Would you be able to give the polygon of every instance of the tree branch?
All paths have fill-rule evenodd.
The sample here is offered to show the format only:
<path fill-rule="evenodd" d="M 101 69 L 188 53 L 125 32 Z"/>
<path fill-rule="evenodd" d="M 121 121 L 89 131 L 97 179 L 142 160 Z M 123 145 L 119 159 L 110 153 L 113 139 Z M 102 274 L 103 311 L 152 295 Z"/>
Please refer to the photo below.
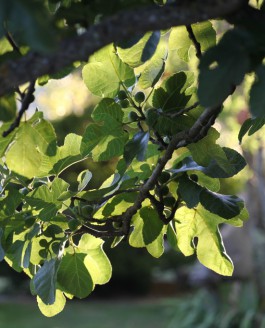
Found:
<path fill-rule="evenodd" d="M 0 96 L 11 92 L 20 85 L 38 78 L 43 75 L 55 73 L 70 65 L 75 61 L 86 61 L 90 55 L 104 46 L 110 43 L 129 38 L 133 35 L 153 30 L 160 30 L 169 28 L 173 26 L 188 25 L 198 22 L 225 16 L 236 12 L 242 5 L 246 3 L 246 0 L 192 0 L 188 1 L 182 0 L 176 0 L 174 3 L 160 7 L 155 5 L 150 7 L 118 13 L 91 27 L 83 34 L 72 39 L 64 42 L 58 47 L 57 51 L 50 55 L 31 52 L 19 60 L 9 61 L 0 66 Z"/>

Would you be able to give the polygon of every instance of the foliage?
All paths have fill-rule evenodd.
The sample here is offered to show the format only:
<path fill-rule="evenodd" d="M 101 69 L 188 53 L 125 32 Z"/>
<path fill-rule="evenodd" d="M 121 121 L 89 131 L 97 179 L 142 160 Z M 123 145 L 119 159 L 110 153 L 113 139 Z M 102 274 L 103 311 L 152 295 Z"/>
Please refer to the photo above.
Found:
<path fill-rule="evenodd" d="M 111 264 L 102 248 L 105 239 L 111 238 L 113 248 L 126 241 L 131 247 L 144 248 L 154 257 L 161 257 L 166 243 L 187 257 L 195 253 L 202 264 L 223 275 L 232 276 L 233 264 L 226 252 L 219 229 L 220 225 L 227 224 L 240 227 L 248 216 L 242 200 L 233 195 L 219 194 L 219 178 L 231 178 L 245 167 L 245 159 L 236 151 L 218 144 L 219 133 L 213 126 L 223 107 L 223 102 L 251 71 L 256 77 L 250 92 L 250 110 L 253 117 L 244 123 L 239 134 L 240 142 L 247 132 L 254 133 L 264 124 L 263 106 L 264 102 L 264 12 L 246 5 L 244 1 L 232 1 L 229 8 L 217 3 L 212 7 L 205 7 L 206 14 L 201 16 L 197 1 L 191 11 L 195 18 L 189 20 L 184 4 L 181 8 L 187 16 L 187 24 L 183 20 L 168 30 L 170 19 L 163 20 L 163 15 L 177 12 L 175 1 L 113 1 L 91 1 L 59 0 L 35 1 L 16 0 L 0 3 L 0 64 L 1 83 L 6 80 L 13 68 L 17 69 L 17 82 L 2 89 L 0 103 L 2 120 L 0 145 L 1 161 L 0 238 L 0 258 L 6 260 L 14 270 L 23 271 L 31 278 L 31 293 L 36 295 L 40 310 L 47 316 L 55 315 L 63 309 L 66 299 L 87 297 L 99 285 L 107 283 L 111 277 Z M 36 84 L 42 85 L 52 78 L 61 78 L 79 66 L 84 82 L 90 92 L 101 98 L 92 113 L 92 119 L 82 136 L 71 133 L 66 136 L 62 146 L 58 146 L 53 127 L 37 109 L 32 117 L 22 122 L 21 118 L 33 101 Z M 116 160 L 115 173 L 106 179 L 98 189 L 87 188 L 93 174 L 88 170 L 81 171 L 74 185 L 64 180 L 62 172 L 88 157 L 96 162 Z M 172 74 L 165 70 L 167 59 L 175 55 L 189 64 L 198 59 L 199 71 L 181 70 Z M 204 19 L 228 14 L 227 19 L 231 25 L 217 43 L 214 24 Z M 97 51 L 85 61 L 90 52 L 84 54 L 75 46 L 88 35 L 94 37 L 88 41 Z M 24 89 L 19 76 L 29 57 L 32 66 L 27 69 L 33 73 Z M 149 9 L 150 17 L 145 25 L 137 18 L 138 13 Z M 117 16 L 124 26 L 119 27 L 119 33 L 124 27 L 124 34 L 116 37 Z M 130 26 L 126 13 L 140 22 L 137 26 Z M 59 49 L 57 44 L 68 44 L 68 54 Z M 15 100 L 18 96 L 21 106 L 16 117 Z M 162 16 L 155 28 L 152 14 Z M 121 40 L 129 34 L 133 37 L 128 40 Z M 10 87 L 13 93 L 3 95 Z M 74 58 L 70 64 L 64 58 Z"/>

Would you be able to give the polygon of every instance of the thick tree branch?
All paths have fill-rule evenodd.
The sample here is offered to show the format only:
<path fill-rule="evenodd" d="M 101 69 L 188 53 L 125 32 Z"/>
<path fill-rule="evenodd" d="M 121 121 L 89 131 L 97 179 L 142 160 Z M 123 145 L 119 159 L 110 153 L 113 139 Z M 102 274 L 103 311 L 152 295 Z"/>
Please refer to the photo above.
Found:
<path fill-rule="evenodd" d="M 177 0 L 173 3 L 162 7 L 154 6 L 125 12 L 121 12 L 99 23 L 92 26 L 83 34 L 61 44 L 56 52 L 49 55 L 30 52 L 24 57 L 18 60 L 4 63 L 0 68 L 0 96 L 11 92 L 20 85 L 46 74 L 51 74 L 57 72 L 76 61 L 86 61 L 91 54 L 109 43 L 129 38 L 133 35 L 153 30 L 167 29 L 173 26 L 188 25 L 198 22 L 225 16 L 236 12 L 242 5 L 246 3 L 246 0 L 192 0 L 188 1 L 184 0 Z"/>

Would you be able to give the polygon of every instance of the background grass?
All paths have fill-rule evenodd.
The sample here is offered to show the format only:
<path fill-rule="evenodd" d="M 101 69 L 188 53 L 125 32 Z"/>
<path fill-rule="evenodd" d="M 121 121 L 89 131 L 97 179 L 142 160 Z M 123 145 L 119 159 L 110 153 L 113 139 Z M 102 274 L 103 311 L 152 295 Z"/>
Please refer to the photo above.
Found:
<path fill-rule="evenodd" d="M 62 313 L 52 318 L 45 318 L 39 311 L 37 305 L 32 302 L 28 302 L 23 304 L 19 303 L 4 303 L 0 304 L 0 328 L 26 328 L 30 327 L 39 328 L 103 328 L 115 328 L 119 327 L 126 328 L 156 328 L 167 327 L 172 317 L 172 308 L 169 308 L 166 302 L 160 300 L 155 302 L 151 301 L 118 301 L 96 301 L 76 302 L 68 303 Z"/>

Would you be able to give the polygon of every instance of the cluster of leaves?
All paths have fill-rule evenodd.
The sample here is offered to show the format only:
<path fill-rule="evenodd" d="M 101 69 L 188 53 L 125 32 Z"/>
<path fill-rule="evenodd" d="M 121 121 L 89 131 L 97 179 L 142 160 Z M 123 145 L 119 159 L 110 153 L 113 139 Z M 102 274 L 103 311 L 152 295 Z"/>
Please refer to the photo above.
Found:
<path fill-rule="evenodd" d="M 96 285 L 107 283 L 111 276 L 111 265 L 102 247 L 105 238 L 112 238 L 112 247 L 116 247 L 121 241 L 128 242 L 132 247 L 145 248 L 154 258 L 163 255 L 165 242 L 188 257 L 195 253 L 202 264 L 222 275 L 232 275 L 233 265 L 225 250 L 219 228 L 223 223 L 240 227 L 247 218 L 247 212 L 241 199 L 233 195 L 224 195 L 218 192 L 220 188 L 219 178 L 230 178 L 243 169 L 246 164 L 244 158 L 236 151 L 218 144 L 219 133 L 212 125 L 222 109 L 222 103 L 243 79 L 246 73 L 255 71 L 257 78 L 250 92 L 251 113 L 255 116 L 244 124 L 239 135 L 240 141 L 248 130 L 254 132 L 264 124 L 263 110 L 264 56 L 264 24 L 257 27 L 247 25 L 245 17 L 230 17 L 236 27 L 229 29 L 216 45 L 216 31 L 208 21 L 183 27 L 173 28 L 169 31 L 156 31 L 137 36 L 129 41 L 109 45 L 95 53 L 83 66 L 82 75 L 87 88 L 95 95 L 101 98 L 92 115 L 93 122 L 88 125 L 83 136 L 72 134 L 67 135 L 63 145 L 58 147 L 53 127 L 38 111 L 28 120 L 12 127 L 10 120 L 15 114 L 15 96 L 2 97 L 0 104 L 2 121 L 8 121 L 1 126 L 0 133 L 6 135 L 0 139 L 1 167 L 0 232 L 0 258 L 6 260 L 16 271 L 24 271 L 31 279 L 31 291 L 37 298 L 40 310 L 47 316 L 55 315 L 63 309 L 67 298 L 88 296 Z M 99 19 L 95 14 L 97 4 L 109 14 L 118 9 L 111 1 L 108 8 L 105 1 L 62 1 L 45 1 L 54 11 L 55 23 L 59 26 L 62 19 L 79 28 L 83 28 Z M 89 170 L 80 172 L 76 184 L 71 185 L 61 177 L 62 172 L 76 163 L 89 157 L 96 162 L 116 159 L 117 163 L 115 173 L 96 190 L 89 190 L 87 186 L 93 175 Z M 16 21 L 17 8 L 22 8 L 33 19 L 25 0 L 15 0 L 15 8 L 6 3 L 0 3 L 1 12 L 7 25 L 0 33 L 7 38 L 1 39 L 1 61 L 7 56 L 21 55 L 28 50 L 16 45 L 11 36 L 16 33 L 10 21 Z M 194 53 L 200 60 L 199 85 L 193 72 L 179 71 L 171 75 L 163 75 L 168 55 L 174 51 L 182 61 L 189 62 Z M 25 43 L 37 50 L 46 49 L 45 38 L 52 41 L 42 24 L 44 17 L 30 23 L 34 28 L 23 34 Z M 23 92 L 17 89 L 24 111 L 32 99 L 34 88 L 30 87 Z M 133 7 L 137 1 L 119 1 L 120 6 Z M 84 17 L 89 21 L 83 22 L 84 5 L 90 13 Z M 35 1 L 34 6 L 41 6 L 41 2 Z M 150 1 L 141 1 L 144 5 Z"/>

